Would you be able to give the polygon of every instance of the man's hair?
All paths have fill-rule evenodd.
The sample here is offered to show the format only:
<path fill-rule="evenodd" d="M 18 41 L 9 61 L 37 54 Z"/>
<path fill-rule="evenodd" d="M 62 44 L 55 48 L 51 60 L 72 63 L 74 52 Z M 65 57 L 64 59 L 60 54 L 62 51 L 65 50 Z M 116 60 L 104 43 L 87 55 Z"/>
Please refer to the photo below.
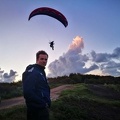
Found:
<path fill-rule="evenodd" d="M 37 52 L 36 55 L 36 60 L 38 60 L 40 54 L 42 54 L 47 55 L 48 58 L 48 54 L 44 51 L 42 50 L 41 50 Z"/>

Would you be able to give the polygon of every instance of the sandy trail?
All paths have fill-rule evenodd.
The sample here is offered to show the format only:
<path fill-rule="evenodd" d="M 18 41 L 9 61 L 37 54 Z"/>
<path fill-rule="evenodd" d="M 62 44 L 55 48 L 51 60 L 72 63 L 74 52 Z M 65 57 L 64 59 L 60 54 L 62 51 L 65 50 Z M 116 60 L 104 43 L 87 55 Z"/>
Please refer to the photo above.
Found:
<path fill-rule="evenodd" d="M 25 102 L 23 96 L 22 97 L 12 98 L 13 99 L 3 100 L 0 104 L 0 110 L 3 109 L 12 107 L 12 106 L 25 104 Z M 71 85 L 64 85 L 51 89 L 51 100 L 55 100 L 58 99 L 59 96 L 62 91 L 67 89 L 71 89 L 74 87 Z"/>

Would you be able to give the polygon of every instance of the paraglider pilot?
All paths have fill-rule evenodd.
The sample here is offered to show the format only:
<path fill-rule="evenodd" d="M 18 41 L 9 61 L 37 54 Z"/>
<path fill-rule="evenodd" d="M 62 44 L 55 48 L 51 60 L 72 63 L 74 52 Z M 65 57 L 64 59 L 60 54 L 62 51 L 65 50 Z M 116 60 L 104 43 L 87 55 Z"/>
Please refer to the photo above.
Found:
<path fill-rule="evenodd" d="M 50 42 L 49 41 L 50 46 L 52 49 L 53 51 L 54 49 L 54 41 Z"/>

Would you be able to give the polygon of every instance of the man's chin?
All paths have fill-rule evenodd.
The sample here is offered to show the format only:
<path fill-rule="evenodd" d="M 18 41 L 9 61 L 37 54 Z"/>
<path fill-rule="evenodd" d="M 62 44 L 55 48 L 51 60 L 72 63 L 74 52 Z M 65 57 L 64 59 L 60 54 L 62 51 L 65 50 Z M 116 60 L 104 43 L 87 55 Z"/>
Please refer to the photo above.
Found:
<path fill-rule="evenodd" d="M 44 67 L 47 66 L 45 65 L 47 64 L 43 65 L 40 66 Z"/>

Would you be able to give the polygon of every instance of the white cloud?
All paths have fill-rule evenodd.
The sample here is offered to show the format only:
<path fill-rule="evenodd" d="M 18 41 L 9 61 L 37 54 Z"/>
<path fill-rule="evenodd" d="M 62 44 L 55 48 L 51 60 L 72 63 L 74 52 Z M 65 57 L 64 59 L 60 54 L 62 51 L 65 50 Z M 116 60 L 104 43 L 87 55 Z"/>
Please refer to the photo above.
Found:
<path fill-rule="evenodd" d="M 15 79 L 17 75 L 16 76 L 17 72 L 16 71 L 10 70 L 10 72 L 9 73 L 5 73 L 3 72 L 5 71 L 0 69 L 0 82 L 5 82 L 10 83 L 14 81 L 15 81 Z"/>
<path fill-rule="evenodd" d="M 78 36 L 76 36 L 73 40 L 71 44 L 70 43 L 68 51 L 61 56 L 60 56 L 58 60 L 56 60 L 49 64 L 48 68 L 50 72 L 50 74 L 48 76 L 56 77 L 57 76 L 69 75 L 71 73 L 85 73 L 91 71 L 89 70 L 93 70 L 97 68 L 97 64 L 96 66 L 95 64 L 91 65 L 88 69 L 85 65 L 85 64 L 89 59 L 87 55 L 82 55 L 82 50 L 84 47 L 84 45 L 83 38 L 82 38 Z"/>
<path fill-rule="evenodd" d="M 48 75 L 48 77 L 55 77 L 59 76 L 68 75 L 71 73 L 76 73 L 87 74 L 91 73 L 96 74 L 109 75 L 116 76 L 120 76 L 120 47 L 118 47 L 112 51 L 114 52 L 110 54 L 106 53 L 96 53 L 93 49 L 93 51 L 87 54 L 82 54 L 82 50 L 84 47 L 84 45 L 83 38 L 76 36 L 73 40 L 71 44 L 69 45 L 68 50 L 68 51 L 61 56 L 56 60 L 54 61 L 49 64 L 48 68 L 50 72 Z"/>

